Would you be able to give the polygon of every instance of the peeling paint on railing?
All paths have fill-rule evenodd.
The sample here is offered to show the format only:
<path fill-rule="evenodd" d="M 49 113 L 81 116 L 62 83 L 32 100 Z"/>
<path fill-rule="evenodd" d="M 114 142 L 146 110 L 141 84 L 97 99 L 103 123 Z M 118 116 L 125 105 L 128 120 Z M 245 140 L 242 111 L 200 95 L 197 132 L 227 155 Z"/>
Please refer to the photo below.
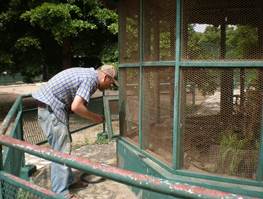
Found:
<path fill-rule="evenodd" d="M 100 176 L 129 185 L 164 194 L 171 195 L 179 197 L 196 198 L 229 198 L 236 198 L 240 199 L 251 198 L 246 196 L 237 195 L 230 193 L 219 191 L 198 186 L 194 186 L 189 184 L 177 182 L 171 182 L 167 180 L 154 177 L 122 169 L 104 164 L 93 162 L 88 159 L 67 154 L 55 151 L 47 147 L 38 146 L 3 135 L 0 135 L 0 144 L 1 144 L 15 148 L 36 156 L 59 163 L 70 166 L 71 167 L 77 169 Z"/>

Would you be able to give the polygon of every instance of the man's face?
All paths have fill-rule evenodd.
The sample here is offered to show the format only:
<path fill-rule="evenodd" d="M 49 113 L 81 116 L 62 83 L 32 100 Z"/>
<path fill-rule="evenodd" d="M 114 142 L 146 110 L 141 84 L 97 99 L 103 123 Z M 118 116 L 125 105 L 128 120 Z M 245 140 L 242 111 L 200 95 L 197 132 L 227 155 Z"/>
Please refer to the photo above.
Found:
<path fill-rule="evenodd" d="M 100 84 L 100 88 L 98 89 L 103 90 L 110 88 L 114 82 L 113 78 L 111 76 L 107 75 L 105 75 L 104 79 Z"/>

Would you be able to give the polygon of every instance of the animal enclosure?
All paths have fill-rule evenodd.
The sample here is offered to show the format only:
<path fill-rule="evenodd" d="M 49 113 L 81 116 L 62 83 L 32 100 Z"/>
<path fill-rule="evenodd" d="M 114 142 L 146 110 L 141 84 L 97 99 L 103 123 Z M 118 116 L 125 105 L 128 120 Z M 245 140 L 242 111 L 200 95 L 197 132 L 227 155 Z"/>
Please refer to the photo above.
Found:
<path fill-rule="evenodd" d="M 263 178 L 263 135 L 262 131 L 263 69 L 263 2 L 258 0 L 249 1 L 245 0 L 225 0 L 221 1 L 193 0 L 176 1 L 168 0 L 163 1 L 155 0 L 139 0 L 131 1 L 126 0 L 118 2 L 120 17 L 119 21 L 120 31 L 119 41 L 120 53 L 120 132 L 122 136 L 119 142 L 119 149 L 120 166 L 137 170 L 147 167 L 145 173 L 149 172 L 158 175 L 164 175 L 151 164 L 157 164 L 171 175 L 164 176 L 169 180 L 174 175 L 195 177 L 197 181 L 202 179 L 238 184 L 261 186 Z M 129 161 L 127 156 L 123 154 L 127 150 L 135 156 L 133 161 Z M 206 186 L 213 186 L 212 182 L 207 182 Z M 248 191 L 250 195 L 256 194 Z M 220 185 L 223 190 L 225 185 Z"/>

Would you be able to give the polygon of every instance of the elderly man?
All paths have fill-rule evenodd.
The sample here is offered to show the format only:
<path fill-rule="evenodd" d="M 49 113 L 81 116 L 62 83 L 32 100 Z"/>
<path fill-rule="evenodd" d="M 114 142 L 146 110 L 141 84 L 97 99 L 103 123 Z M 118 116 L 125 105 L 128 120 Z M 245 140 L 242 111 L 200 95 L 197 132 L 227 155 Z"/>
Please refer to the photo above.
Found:
<path fill-rule="evenodd" d="M 113 84 L 117 84 L 116 79 L 116 69 L 111 65 L 104 65 L 96 70 L 93 68 L 72 68 L 64 70 L 53 77 L 36 92 L 31 95 L 37 100 L 38 108 L 38 121 L 52 148 L 60 152 L 69 153 L 71 152 L 71 137 L 69 131 L 69 112 L 71 111 L 83 117 L 96 123 L 100 123 L 104 121 L 104 117 L 88 110 L 87 105 L 92 94 L 98 89 L 102 91 L 108 88 Z M 68 188 L 73 182 L 73 175 L 70 167 L 55 163 L 51 163 L 51 176 L 52 190 L 56 193 L 61 194 L 66 198 L 76 198 L 71 193 L 70 195 Z"/>

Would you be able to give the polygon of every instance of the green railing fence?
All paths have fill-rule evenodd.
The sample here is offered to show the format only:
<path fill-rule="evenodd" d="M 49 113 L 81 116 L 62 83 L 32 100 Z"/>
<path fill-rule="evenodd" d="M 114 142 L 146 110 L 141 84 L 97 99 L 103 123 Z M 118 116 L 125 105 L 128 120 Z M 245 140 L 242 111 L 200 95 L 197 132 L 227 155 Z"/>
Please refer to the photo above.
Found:
<path fill-rule="evenodd" d="M 8 198 L 12 199 L 13 198 L 29 199 L 34 198 L 61 198 L 61 196 L 55 194 L 50 191 L 24 180 L 26 171 L 24 152 L 41 158 L 69 166 L 82 171 L 100 176 L 135 187 L 148 190 L 162 194 L 164 199 L 168 196 L 172 196 L 176 198 L 249 198 L 251 197 L 237 195 L 220 191 L 209 189 L 180 182 L 180 178 L 178 181 L 170 181 L 147 175 L 145 175 L 111 166 L 93 162 L 87 159 L 58 152 L 46 147 L 36 145 L 43 142 L 46 140 L 36 139 L 29 139 L 32 137 L 24 135 L 27 135 L 29 131 L 34 132 L 34 128 L 22 121 L 28 112 L 37 110 L 35 108 L 26 110 L 22 101 L 31 96 L 19 96 L 10 110 L 2 124 L 0 131 L 0 148 L 2 153 L 0 153 L 0 199 Z M 94 111 L 105 114 L 106 124 L 108 131 L 109 137 L 114 137 L 110 121 L 111 117 L 108 109 L 103 111 L 103 107 L 109 109 L 108 102 L 117 98 L 112 97 L 101 97 L 93 99 L 90 104 Z M 75 126 L 72 132 L 76 132 L 81 129 L 86 128 L 96 124 L 90 124 L 85 126 Z M 31 116 L 31 124 L 37 121 Z M 30 130 L 25 130 L 28 125 Z M 27 141 L 23 141 L 25 137 L 27 138 Z"/>

